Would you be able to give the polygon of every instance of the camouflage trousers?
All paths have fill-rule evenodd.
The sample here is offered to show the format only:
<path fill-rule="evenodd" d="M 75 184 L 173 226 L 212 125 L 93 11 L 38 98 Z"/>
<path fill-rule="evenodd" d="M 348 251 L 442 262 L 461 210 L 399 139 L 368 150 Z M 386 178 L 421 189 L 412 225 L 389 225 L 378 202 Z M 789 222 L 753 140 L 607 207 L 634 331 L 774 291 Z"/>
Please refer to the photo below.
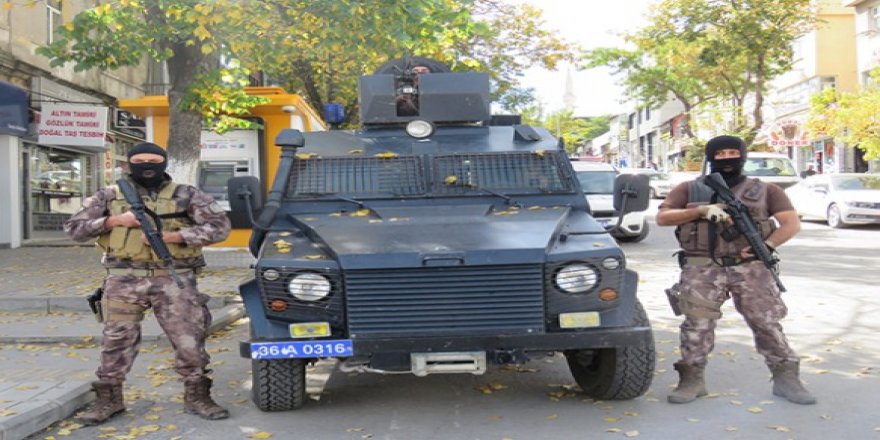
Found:
<path fill-rule="evenodd" d="M 798 361 L 798 357 L 789 345 L 779 321 L 787 315 L 787 308 L 769 271 L 759 260 L 735 266 L 723 267 L 714 265 L 702 266 L 685 265 L 682 269 L 679 285 L 682 295 L 716 303 L 719 309 L 728 298 L 732 298 L 736 309 L 743 317 L 753 333 L 756 349 L 763 356 L 768 366 L 778 365 L 784 361 Z M 709 353 L 714 349 L 716 319 L 687 314 L 680 328 L 680 346 L 683 363 L 693 366 L 702 367 L 706 365 Z"/>
<path fill-rule="evenodd" d="M 175 353 L 175 371 L 185 379 L 196 379 L 205 376 L 210 358 L 205 348 L 205 341 L 212 318 L 207 307 L 208 295 L 198 293 L 196 275 L 192 272 L 179 274 L 185 286 L 179 289 L 170 276 L 143 277 L 110 275 L 105 279 L 103 301 L 105 309 L 101 363 L 95 374 L 100 380 L 117 383 L 123 382 L 126 375 L 131 369 L 137 355 L 141 340 L 141 322 L 136 318 L 145 310 L 152 307 L 157 320 L 170 341 Z"/>

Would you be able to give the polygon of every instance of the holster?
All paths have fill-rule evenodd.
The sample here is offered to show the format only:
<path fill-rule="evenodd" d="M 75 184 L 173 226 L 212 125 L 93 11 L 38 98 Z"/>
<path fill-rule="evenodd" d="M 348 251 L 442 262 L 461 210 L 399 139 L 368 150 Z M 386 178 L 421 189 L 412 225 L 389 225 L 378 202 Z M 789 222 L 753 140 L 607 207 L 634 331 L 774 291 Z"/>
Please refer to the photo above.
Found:
<path fill-rule="evenodd" d="M 86 297 L 88 303 L 91 310 L 95 316 L 97 322 L 102 323 L 104 320 L 102 304 L 103 288 L 97 288 L 95 291 Z"/>
<path fill-rule="evenodd" d="M 679 284 L 675 283 L 669 288 L 665 289 L 668 301 L 673 312 L 675 316 L 679 316 L 683 314 L 680 305 L 680 295 Z"/>

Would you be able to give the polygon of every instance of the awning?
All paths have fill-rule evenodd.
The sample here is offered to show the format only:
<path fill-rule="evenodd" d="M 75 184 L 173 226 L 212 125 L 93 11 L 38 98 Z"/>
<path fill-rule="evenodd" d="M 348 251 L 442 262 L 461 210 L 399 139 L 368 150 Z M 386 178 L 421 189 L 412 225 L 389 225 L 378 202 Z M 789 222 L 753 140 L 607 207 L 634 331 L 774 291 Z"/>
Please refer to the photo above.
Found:
<path fill-rule="evenodd" d="M 28 92 L 8 82 L 0 81 L 0 134 L 10 134 L 16 136 L 23 136 L 27 134 L 28 130 Z"/>

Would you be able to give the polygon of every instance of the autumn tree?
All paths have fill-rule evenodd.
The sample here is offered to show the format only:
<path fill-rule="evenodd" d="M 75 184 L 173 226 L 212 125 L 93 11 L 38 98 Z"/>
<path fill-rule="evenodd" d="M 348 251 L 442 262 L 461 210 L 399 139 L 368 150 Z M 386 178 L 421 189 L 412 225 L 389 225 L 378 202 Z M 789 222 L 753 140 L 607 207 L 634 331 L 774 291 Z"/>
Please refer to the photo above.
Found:
<path fill-rule="evenodd" d="M 542 120 L 534 124 L 542 126 L 557 137 L 564 139 L 566 150 L 570 153 L 574 153 L 578 148 L 587 142 L 609 130 L 611 117 L 609 116 L 587 117 L 574 117 L 572 110 L 561 110 L 549 114 Z"/>
<path fill-rule="evenodd" d="M 749 144 L 765 123 L 762 110 L 768 82 L 790 69 L 792 61 L 792 43 L 798 38 L 813 29 L 817 19 L 810 0 L 664 0 L 653 8 L 649 16 L 649 25 L 623 37 L 631 46 L 630 50 L 602 49 L 586 53 L 586 66 L 608 65 L 625 76 L 624 84 L 630 97 L 654 104 L 672 95 L 684 104 L 689 114 L 698 107 L 712 105 L 730 109 L 731 131 L 740 134 Z"/>
<path fill-rule="evenodd" d="M 880 69 L 876 68 L 871 72 L 871 80 L 862 90 L 855 92 L 840 92 L 835 88 L 827 88 L 811 96 L 811 108 L 807 126 L 811 135 L 816 137 L 823 136 L 833 137 L 863 150 L 867 160 L 880 159 L 880 125 L 878 125 L 878 116 L 880 109 Z"/>

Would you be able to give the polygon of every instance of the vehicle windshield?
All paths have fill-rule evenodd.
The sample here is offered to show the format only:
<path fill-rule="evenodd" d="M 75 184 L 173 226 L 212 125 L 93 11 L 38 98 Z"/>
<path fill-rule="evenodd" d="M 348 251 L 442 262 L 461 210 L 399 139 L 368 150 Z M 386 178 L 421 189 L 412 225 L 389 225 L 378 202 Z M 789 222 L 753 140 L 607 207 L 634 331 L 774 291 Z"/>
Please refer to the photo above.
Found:
<path fill-rule="evenodd" d="M 743 169 L 743 174 L 747 176 L 757 177 L 764 176 L 783 176 L 787 177 L 796 176 L 796 172 L 788 158 L 756 158 L 748 157 Z"/>
<path fill-rule="evenodd" d="M 834 188 L 840 190 L 876 190 L 880 189 L 880 176 L 833 176 L 831 181 Z"/>
<path fill-rule="evenodd" d="M 577 171 L 577 177 L 584 193 L 587 194 L 612 194 L 616 177 L 616 173 L 612 171 Z"/>
<path fill-rule="evenodd" d="M 338 157 L 299 159 L 295 162 L 288 182 L 286 198 L 304 198 L 321 199 L 330 194 L 342 195 L 360 200 L 375 198 L 441 196 L 484 196 L 488 193 L 509 194 L 573 193 L 575 189 L 571 178 L 562 165 L 564 157 L 556 152 L 518 152 L 514 153 L 484 153 L 476 154 L 464 153 L 428 157 L 420 156 L 400 156 L 388 158 L 372 157 Z"/>

